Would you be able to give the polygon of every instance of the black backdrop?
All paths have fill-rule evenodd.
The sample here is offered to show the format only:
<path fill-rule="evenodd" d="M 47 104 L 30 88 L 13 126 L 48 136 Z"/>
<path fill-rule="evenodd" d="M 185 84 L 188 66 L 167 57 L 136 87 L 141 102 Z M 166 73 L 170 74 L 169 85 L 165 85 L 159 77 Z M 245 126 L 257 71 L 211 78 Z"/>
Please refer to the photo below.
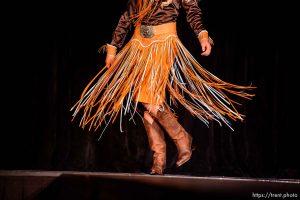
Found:
<path fill-rule="evenodd" d="M 104 2 L 93 3 L 85 2 L 64 4 L 56 2 L 44 2 L 44 4 L 20 5 L 15 11 L 17 17 L 9 25 L 11 31 L 6 52 L 10 53 L 8 69 L 9 73 L 3 73 L 3 99 L 3 128 L 1 142 L 1 160 L 0 169 L 11 170 L 19 169 L 40 170 L 61 170 L 123 172 L 147 172 L 151 166 L 151 153 L 149 149 L 145 132 L 141 121 L 137 116 L 135 124 L 125 120 L 123 134 L 119 130 L 118 121 L 109 127 L 100 141 L 97 140 L 101 131 L 89 132 L 78 127 L 78 119 L 72 122 L 70 108 L 75 103 L 86 84 L 103 66 L 105 54 L 97 54 L 97 48 L 110 41 L 112 32 L 126 2 L 122 0 L 112 0 Z M 176 108 L 182 124 L 194 136 L 194 142 L 197 147 L 190 162 L 181 169 L 175 169 L 173 166 L 176 159 L 176 149 L 171 140 L 167 137 L 168 149 L 168 166 L 167 173 L 212 176 L 218 175 L 229 176 L 256 177 L 299 178 L 299 164 L 297 154 L 300 149 L 298 144 L 296 127 L 291 114 L 296 107 L 292 100 L 291 81 L 292 72 L 290 68 L 295 66 L 289 48 L 288 29 L 284 18 L 282 5 L 275 2 L 263 5 L 258 1 L 232 1 L 202 0 L 200 4 L 206 26 L 215 43 L 211 56 L 205 58 L 200 56 L 199 44 L 184 19 L 184 12 L 178 22 L 178 33 L 183 42 L 205 68 L 223 80 L 238 84 L 252 84 L 258 87 L 255 91 L 256 95 L 252 101 L 240 101 L 245 105 L 239 109 L 248 116 L 243 123 L 233 122 L 234 132 L 213 122 L 209 128 L 180 107 Z"/>

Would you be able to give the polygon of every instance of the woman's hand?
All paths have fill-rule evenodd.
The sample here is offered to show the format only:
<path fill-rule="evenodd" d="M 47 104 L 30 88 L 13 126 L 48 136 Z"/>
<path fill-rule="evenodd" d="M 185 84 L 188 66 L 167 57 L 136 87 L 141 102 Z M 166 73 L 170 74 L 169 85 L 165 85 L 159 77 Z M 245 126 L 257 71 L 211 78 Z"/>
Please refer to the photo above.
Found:
<path fill-rule="evenodd" d="M 201 55 L 205 56 L 209 56 L 211 52 L 213 41 L 208 35 L 208 33 L 205 29 L 204 31 L 201 31 L 199 35 L 198 39 L 201 45 L 202 52 Z"/>
<path fill-rule="evenodd" d="M 106 57 L 105 64 L 106 62 L 106 67 L 109 68 L 113 62 L 115 58 L 115 55 L 107 54 Z"/>
<path fill-rule="evenodd" d="M 204 56 L 209 56 L 211 52 L 212 47 L 208 39 L 202 39 L 200 42 L 202 50 L 202 51 L 201 55 Z"/>
<path fill-rule="evenodd" d="M 106 67 L 109 68 L 113 62 L 115 58 L 117 50 L 117 47 L 113 46 L 114 45 L 107 44 L 106 49 L 107 51 L 105 63 L 106 63 Z"/>

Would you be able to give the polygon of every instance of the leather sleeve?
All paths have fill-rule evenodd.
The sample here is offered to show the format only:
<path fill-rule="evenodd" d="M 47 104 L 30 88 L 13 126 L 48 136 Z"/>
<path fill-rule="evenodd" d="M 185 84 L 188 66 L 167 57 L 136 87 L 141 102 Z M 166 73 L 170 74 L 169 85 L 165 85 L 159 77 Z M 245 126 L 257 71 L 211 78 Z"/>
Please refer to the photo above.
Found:
<path fill-rule="evenodd" d="M 126 38 L 128 32 L 133 24 L 131 19 L 129 18 L 133 15 L 134 15 L 136 8 L 136 0 L 129 0 L 129 1 L 127 4 L 126 10 L 124 11 L 119 20 L 117 26 L 114 31 L 112 35 L 112 38 L 111 45 L 121 48 L 123 45 Z"/>
<path fill-rule="evenodd" d="M 199 36 L 200 32 L 205 30 L 202 19 L 202 12 L 198 4 L 197 0 L 182 0 L 182 5 L 186 13 L 187 22 L 188 22 L 193 30 L 197 37 Z"/>

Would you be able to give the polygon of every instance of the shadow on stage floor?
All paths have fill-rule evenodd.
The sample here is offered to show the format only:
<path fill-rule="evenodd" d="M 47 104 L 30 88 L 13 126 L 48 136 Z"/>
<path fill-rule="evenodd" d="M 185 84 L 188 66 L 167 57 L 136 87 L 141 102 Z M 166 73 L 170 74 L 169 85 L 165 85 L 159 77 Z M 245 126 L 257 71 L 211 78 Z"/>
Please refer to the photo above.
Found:
<path fill-rule="evenodd" d="M 300 191 L 300 180 L 272 179 L 239 178 L 235 177 L 200 177 L 176 175 L 170 175 L 156 176 L 145 174 L 117 173 L 85 172 L 59 171 L 0 171 L 0 200 L 86 200 L 94 200 L 98 199 L 105 200 L 126 199 L 153 200 L 168 199 L 172 198 L 185 200 L 196 199 L 244 199 L 275 198 L 299 199 Z"/>

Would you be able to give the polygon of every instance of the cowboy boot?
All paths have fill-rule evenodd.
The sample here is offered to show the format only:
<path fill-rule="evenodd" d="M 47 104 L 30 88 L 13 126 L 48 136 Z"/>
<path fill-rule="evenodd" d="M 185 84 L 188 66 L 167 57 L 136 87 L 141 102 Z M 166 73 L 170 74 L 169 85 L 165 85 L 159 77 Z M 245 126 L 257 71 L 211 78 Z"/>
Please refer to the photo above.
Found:
<path fill-rule="evenodd" d="M 166 131 L 174 142 L 175 142 L 177 148 L 178 154 L 176 165 L 178 167 L 190 160 L 192 153 L 192 139 L 191 135 L 187 133 L 187 132 L 180 124 L 175 116 L 170 110 L 164 109 L 163 111 L 159 110 L 158 111 L 154 116 Z"/>
<path fill-rule="evenodd" d="M 153 164 L 151 169 L 150 174 L 155 175 L 155 174 L 160 175 L 162 175 L 166 165 L 166 144 L 164 138 L 164 133 L 161 129 L 159 125 L 154 119 L 152 123 L 151 123 L 146 119 L 144 119 L 144 124 L 145 128 L 148 138 L 150 149 L 152 150 L 153 154 Z"/>

